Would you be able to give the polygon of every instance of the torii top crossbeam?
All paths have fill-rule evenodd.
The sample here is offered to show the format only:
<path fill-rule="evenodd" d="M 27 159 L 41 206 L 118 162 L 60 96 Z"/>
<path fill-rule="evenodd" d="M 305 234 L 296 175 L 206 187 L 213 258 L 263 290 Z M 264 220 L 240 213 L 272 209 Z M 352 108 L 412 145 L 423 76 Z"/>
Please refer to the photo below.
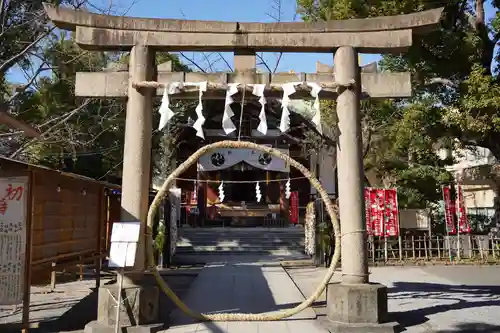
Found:
<path fill-rule="evenodd" d="M 255 51 L 274 52 L 331 52 L 342 46 L 353 46 L 363 53 L 389 53 L 400 52 L 411 46 L 413 34 L 435 29 L 439 23 L 443 8 L 404 15 L 335 21 L 316 22 L 254 23 L 163 19 L 155 19 L 102 15 L 44 4 L 47 14 L 56 26 L 62 29 L 76 31 L 76 41 L 83 49 L 116 50 L 130 50 L 139 39 L 145 46 L 151 46 L 158 50 L 171 51 L 233 51 L 239 49 L 251 49 Z"/>

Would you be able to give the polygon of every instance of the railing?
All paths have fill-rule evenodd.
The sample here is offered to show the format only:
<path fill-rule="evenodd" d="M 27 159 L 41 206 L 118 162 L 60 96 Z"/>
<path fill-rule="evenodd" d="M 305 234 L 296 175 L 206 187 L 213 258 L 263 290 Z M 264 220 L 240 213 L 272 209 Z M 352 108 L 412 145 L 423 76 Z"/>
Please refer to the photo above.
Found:
<path fill-rule="evenodd" d="M 367 242 L 368 256 L 372 262 L 383 261 L 432 260 L 452 260 L 473 259 L 485 261 L 495 261 L 500 260 L 500 238 L 486 235 L 470 235 L 450 236 L 433 236 L 429 237 L 429 235 L 417 236 L 405 236 L 388 238 L 370 237 Z"/>

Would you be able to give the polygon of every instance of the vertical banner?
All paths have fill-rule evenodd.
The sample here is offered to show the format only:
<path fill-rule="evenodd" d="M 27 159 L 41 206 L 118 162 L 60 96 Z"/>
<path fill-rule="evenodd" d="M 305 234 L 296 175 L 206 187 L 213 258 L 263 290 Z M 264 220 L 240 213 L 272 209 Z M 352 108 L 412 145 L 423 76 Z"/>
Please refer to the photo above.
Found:
<path fill-rule="evenodd" d="M 289 213 L 290 221 L 294 224 L 298 224 L 299 216 L 299 195 L 298 191 L 292 191 L 290 197 Z"/>
<path fill-rule="evenodd" d="M 385 226 L 385 190 L 383 189 L 375 189 L 376 197 L 376 220 L 375 224 L 377 231 L 376 229 L 376 234 L 379 236 L 384 236 Z"/>
<path fill-rule="evenodd" d="M 370 193 L 371 195 L 371 188 L 365 188 L 364 191 L 365 209 L 365 213 L 366 229 L 367 235 L 373 235 L 373 225 L 371 215 L 371 204 L 372 206 L 371 198 Z"/>
<path fill-rule="evenodd" d="M 368 190 L 367 188 L 369 205 L 367 209 L 368 212 L 367 215 L 370 219 L 366 222 L 374 236 L 381 236 L 383 233 L 383 211 L 384 210 L 380 211 L 380 206 L 383 205 L 383 201 L 379 202 L 380 197 L 378 189 L 369 188 Z"/>
<path fill-rule="evenodd" d="M 399 236 L 399 213 L 396 189 L 385 189 L 365 188 L 364 192 L 366 215 L 366 229 L 368 235 L 381 236 Z"/>
<path fill-rule="evenodd" d="M 463 188 L 460 184 L 457 187 L 457 199 L 458 203 L 457 207 L 458 225 L 458 229 L 460 233 L 470 233 L 471 231 L 470 225 L 468 220 L 464 197 Z"/>
<path fill-rule="evenodd" d="M 399 213 L 398 208 L 397 193 L 396 189 L 385 189 L 385 221 L 386 222 L 385 229 L 385 236 L 399 236 Z"/>
<path fill-rule="evenodd" d="M 0 305 L 13 305 L 21 303 L 23 298 L 23 292 L 25 257 L 26 228 L 28 181 L 28 177 L 18 177 L 14 178 L 1 178 L 0 181 Z"/>
<path fill-rule="evenodd" d="M 453 204 L 451 198 L 451 190 L 450 186 L 444 186 L 442 187 L 443 195 L 444 206 L 445 220 L 446 232 L 449 234 L 455 234 L 456 232 L 454 220 L 454 211 Z"/>

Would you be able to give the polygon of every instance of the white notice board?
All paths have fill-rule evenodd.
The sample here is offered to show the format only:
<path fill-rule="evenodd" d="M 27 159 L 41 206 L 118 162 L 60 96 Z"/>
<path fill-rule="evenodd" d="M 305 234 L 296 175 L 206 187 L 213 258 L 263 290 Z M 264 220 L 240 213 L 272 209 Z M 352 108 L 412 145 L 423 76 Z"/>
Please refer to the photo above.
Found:
<path fill-rule="evenodd" d="M 121 268 L 134 266 L 137 246 L 139 240 L 140 230 L 140 221 L 130 221 L 126 222 L 117 222 L 113 223 L 111 238 L 109 261 L 108 266 L 111 267 L 117 267 Z"/>
<path fill-rule="evenodd" d="M 26 226 L 28 186 L 28 177 L 6 177 L 0 179 L 0 305 L 13 305 L 21 303 L 23 298 L 23 290 L 26 232 Z"/>

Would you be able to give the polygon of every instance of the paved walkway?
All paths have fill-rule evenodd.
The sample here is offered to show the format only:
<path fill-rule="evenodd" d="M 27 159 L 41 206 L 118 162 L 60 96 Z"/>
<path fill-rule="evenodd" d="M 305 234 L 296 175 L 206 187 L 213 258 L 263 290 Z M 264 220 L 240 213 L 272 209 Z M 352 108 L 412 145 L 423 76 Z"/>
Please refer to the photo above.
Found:
<path fill-rule="evenodd" d="M 400 324 L 406 333 L 500 333 L 500 266 L 481 267 L 473 266 L 424 266 L 420 267 L 370 267 L 370 281 L 385 284 L 388 288 L 389 299 L 388 306 L 389 310 Z M 313 292 L 318 283 L 323 279 L 326 269 L 309 267 L 289 269 L 289 273 L 302 292 L 307 295 Z M 323 314 L 327 311 L 324 307 L 318 307 L 316 313 Z M 321 304 L 326 300 L 324 293 L 317 302 Z M 331 282 L 339 280 L 340 274 L 335 274 Z"/>
<path fill-rule="evenodd" d="M 207 265 L 198 276 L 183 301 L 190 307 L 200 312 L 211 313 L 223 312 L 256 313 L 288 309 L 302 302 L 304 298 L 286 272 L 276 261 L 270 262 L 239 263 L 231 262 Z M 322 333 L 327 331 L 321 328 L 315 320 L 317 314 L 310 308 L 292 317 L 284 320 L 273 322 L 218 322 L 198 323 L 189 318 L 178 310 L 174 310 L 171 316 L 171 327 L 165 333 L 209 332 L 218 333 L 250 333 L 265 332 L 280 333 L 284 332 L 295 333 Z"/>

